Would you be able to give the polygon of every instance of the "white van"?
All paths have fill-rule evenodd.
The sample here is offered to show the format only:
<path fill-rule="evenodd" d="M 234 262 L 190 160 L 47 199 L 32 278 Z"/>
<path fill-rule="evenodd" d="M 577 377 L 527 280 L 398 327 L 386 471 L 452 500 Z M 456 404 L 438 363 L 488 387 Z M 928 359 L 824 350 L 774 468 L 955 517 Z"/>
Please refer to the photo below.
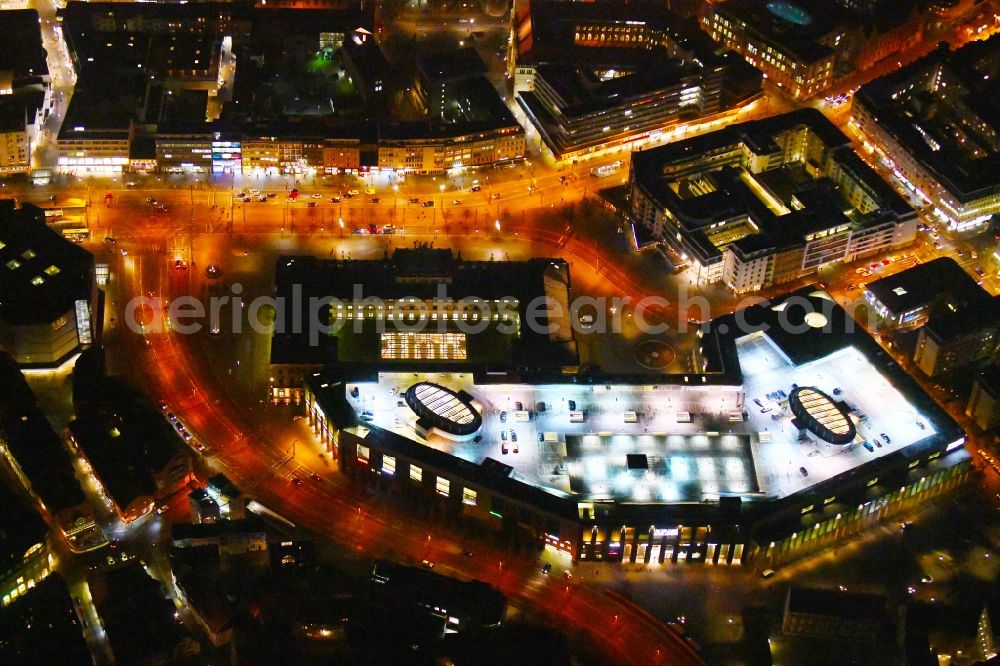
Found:
<path fill-rule="evenodd" d="M 570 414 L 570 423 L 581 423 L 585 421 L 585 413 L 581 411 L 571 411 Z"/>
<path fill-rule="evenodd" d="M 638 419 L 637 413 L 633 411 L 627 411 L 623 413 L 623 418 L 625 423 L 636 423 Z"/>

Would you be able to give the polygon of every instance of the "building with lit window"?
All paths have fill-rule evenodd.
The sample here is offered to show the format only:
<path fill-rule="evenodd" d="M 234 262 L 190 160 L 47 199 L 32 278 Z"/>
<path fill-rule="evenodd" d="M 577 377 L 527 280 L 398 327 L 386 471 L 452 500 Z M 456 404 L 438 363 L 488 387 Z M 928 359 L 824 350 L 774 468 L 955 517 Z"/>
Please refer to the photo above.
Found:
<path fill-rule="evenodd" d="M 868 283 L 865 289 L 865 300 L 882 322 L 893 328 L 908 328 L 921 326 L 936 312 L 966 308 L 984 301 L 987 295 L 974 279 L 951 257 L 940 257 Z"/>
<path fill-rule="evenodd" d="M 173 495 L 193 478 L 192 457 L 180 434 L 163 417 L 159 410 L 116 379 L 105 379 L 98 384 L 99 405 L 83 414 L 77 404 L 77 418 L 70 423 L 65 434 L 68 445 L 80 461 L 80 465 L 95 482 L 96 489 L 123 524 L 129 524 L 151 513 L 160 499 Z"/>
<path fill-rule="evenodd" d="M 0 350 L 11 355 L 24 368 L 51 368 L 59 366 L 81 351 L 93 345 L 99 336 L 99 294 L 96 286 L 93 255 L 46 225 L 44 211 L 28 203 L 16 209 L 13 200 L 0 201 L 0 263 L 5 275 L 0 287 Z"/>
<path fill-rule="evenodd" d="M 703 7 L 701 18 L 703 28 L 716 42 L 737 52 L 794 99 L 807 99 L 821 92 L 830 86 L 842 65 L 847 62 L 861 36 L 860 23 L 851 13 L 831 2 L 820 7 L 816 3 L 802 4 L 788 0 L 729 0 L 725 2 L 707 2 Z"/>
<path fill-rule="evenodd" d="M 325 262 L 310 259 L 298 269 L 302 293 L 335 296 L 321 322 L 363 323 L 350 335 L 309 347 L 314 369 L 304 371 L 302 397 L 308 422 L 344 473 L 360 486 L 523 543 L 543 543 L 578 560 L 666 564 L 688 561 L 767 568 L 847 538 L 965 480 L 969 467 L 962 431 L 826 293 L 809 288 L 710 322 L 695 335 L 691 371 L 670 372 L 606 355 L 567 355 L 581 336 L 576 314 L 558 319 L 552 306 L 545 310 L 545 334 L 534 333 L 525 299 L 541 282 L 554 303 L 570 305 L 567 268 L 559 262 L 463 262 L 446 271 L 415 261 L 422 270 L 400 268 L 401 258 L 383 262 L 377 283 L 363 261 L 319 269 Z M 503 303 L 488 276 L 532 276 L 529 291 L 511 291 L 516 283 L 501 285 L 513 297 L 509 320 L 520 331 L 506 341 L 497 337 L 504 316 L 499 309 L 482 310 L 498 327 L 465 334 L 465 347 L 441 336 L 441 320 L 447 330 L 467 312 L 447 298 L 426 299 L 439 288 L 466 301 L 482 289 L 495 309 Z M 271 353 L 288 354 L 288 336 L 274 335 Z M 364 285 L 343 302 L 339 283 Z M 278 296 L 292 292 L 280 265 Z M 601 348 L 615 346 L 618 334 L 601 336 Z"/>
<path fill-rule="evenodd" d="M 530 307 L 538 307 L 541 299 L 552 299 L 560 310 L 552 316 L 564 324 L 568 315 L 569 274 L 563 260 L 541 259 L 516 262 L 462 260 L 447 249 L 399 249 L 383 260 L 324 260 L 308 256 L 280 256 L 276 266 L 276 302 L 289 305 L 279 312 L 271 342 L 272 402 L 302 402 L 302 375 L 332 363 L 405 365 L 413 360 L 443 367 L 473 363 L 521 363 L 552 368 L 578 364 L 576 345 L 567 325 L 546 334 L 520 326 Z M 293 307 L 316 308 L 314 316 L 323 333 L 295 319 L 307 311 L 293 311 Z"/>
<path fill-rule="evenodd" d="M 9 355 L 1 354 L 0 359 L 0 474 L 26 492 L 47 521 L 74 552 L 84 552 L 105 545 L 106 541 L 95 522 L 92 510 L 87 503 L 75 476 L 69 452 L 40 409 L 35 396 L 18 367 Z"/>
<path fill-rule="evenodd" d="M 29 171 L 31 152 L 38 141 L 41 127 L 52 105 L 52 95 L 45 51 L 43 47 L 38 12 L 33 9 L 4 10 L 0 28 L 0 43 L 4 44 L 0 52 L 0 175 Z"/>
<path fill-rule="evenodd" d="M 747 103 L 760 96 L 760 75 L 734 53 L 723 53 L 699 30 L 696 21 L 682 19 L 663 8 L 646 3 L 613 4 L 601 3 L 570 3 L 535 0 L 520 7 L 515 17 L 509 61 L 518 103 L 557 159 L 572 159 L 627 144 L 644 141 L 677 123 L 709 118 Z"/>
<path fill-rule="evenodd" d="M 1000 426 L 1000 364 L 993 363 L 986 366 L 978 372 L 975 378 L 965 413 L 985 432 Z"/>
<path fill-rule="evenodd" d="M 950 308 L 933 317 L 920 329 L 913 358 L 915 365 L 928 376 L 935 377 L 980 361 L 996 358 L 1000 352 L 1000 295 L 990 297 L 984 290 L 982 299 L 975 304 L 960 308 Z"/>
<path fill-rule="evenodd" d="M 995 99 L 995 82 L 1000 76 L 1000 36 L 983 41 L 974 41 L 954 52 L 943 46 L 920 60 L 862 86 L 854 98 L 851 121 L 865 137 L 876 158 L 886 164 L 899 182 L 899 189 L 930 207 L 947 229 L 957 232 L 984 228 L 1000 208 L 1000 110 Z"/>
<path fill-rule="evenodd" d="M 718 131 L 633 154 L 629 184 L 630 216 L 656 239 L 676 249 L 699 283 L 723 282 L 736 293 L 746 293 L 808 275 L 831 263 L 856 260 L 907 246 L 916 239 L 917 212 L 854 153 L 850 140 L 817 110 L 805 109 L 761 120 L 732 125 Z"/>

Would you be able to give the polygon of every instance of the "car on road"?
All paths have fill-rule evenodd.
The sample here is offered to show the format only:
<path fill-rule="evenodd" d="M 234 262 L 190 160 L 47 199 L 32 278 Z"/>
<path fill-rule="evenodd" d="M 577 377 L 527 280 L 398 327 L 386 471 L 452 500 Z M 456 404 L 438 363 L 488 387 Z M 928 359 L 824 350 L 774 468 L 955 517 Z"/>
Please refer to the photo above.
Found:
<path fill-rule="evenodd" d="M 462 201 L 457 199 L 455 199 L 452 201 L 452 205 L 454 206 L 458 206 L 462 205 Z"/>
<path fill-rule="evenodd" d="M 116 244 L 116 239 L 112 237 L 106 237 L 103 239 L 104 243 L 112 245 Z"/>
<path fill-rule="evenodd" d="M 800 467 L 799 470 L 803 477 L 808 477 L 808 470 L 804 467 Z"/>
<path fill-rule="evenodd" d="M 496 200 L 501 198 L 501 193 L 497 192 L 498 193 L 494 193 L 493 192 L 492 199 Z"/>
<path fill-rule="evenodd" d="M 158 405 L 161 411 L 167 411 L 168 407 L 168 403 L 165 401 L 162 401 L 162 400 L 158 402 Z"/>
<path fill-rule="evenodd" d="M 369 200 L 370 204 L 379 204 L 380 202 L 380 198 L 378 197 L 371 197 Z"/>
<path fill-rule="evenodd" d="M 374 413 L 368 410 L 365 410 L 361 412 L 360 418 L 365 421 L 372 421 L 374 418 Z"/>
<path fill-rule="evenodd" d="M 974 268 L 974 271 L 978 276 L 983 277 L 985 272 L 984 271 L 981 267 L 978 266 Z"/>
<path fill-rule="evenodd" d="M 167 412 L 166 416 L 171 423 L 178 421 L 176 415 L 171 412 Z"/>
<path fill-rule="evenodd" d="M 360 195 L 360 191 L 356 189 L 350 189 L 352 190 L 348 190 L 346 194 L 350 197 L 352 197 Z"/>
<path fill-rule="evenodd" d="M 151 205 L 155 205 L 157 202 L 156 198 L 149 197 L 146 199 L 146 203 Z"/>
<path fill-rule="evenodd" d="M 887 435 L 884 433 L 880 433 L 880 437 L 883 439 L 886 444 L 891 444 L 891 438 Z"/>
<path fill-rule="evenodd" d="M 408 198 L 408 203 L 411 204 L 417 204 L 422 203 L 420 199 L 416 197 L 412 197 Z"/>
<path fill-rule="evenodd" d="M 501 423 L 505 423 L 507 419 L 507 412 L 505 411 L 501 411 L 499 416 Z"/>
<path fill-rule="evenodd" d="M 261 194 L 257 196 L 257 201 L 263 203 L 268 202 L 268 198 L 265 194 Z"/>
<path fill-rule="evenodd" d="M 564 570 L 564 578 L 568 580 L 572 580 L 573 576 L 573 574 L 568 570 Z"/>
<path fill-rule="evenodd" d="M 501 430 L 501 433 L 500 431 L 502 441 L 507 441 L 507 431 L 505 430 Z"/>
<path fill-rule="evenodd" d="M 322 195 L 318 193 L 315 193 L 311 195 L 311 198 L 315 199 L 319 199 L 323 196 Z"/>
<path fill-rule="evenodd" d="M 462 550 L 462 555 L 466 557 L 472 557 L 473 554 L 471 550 L 467 548 L 466 548 Z"/>
<path fill-rule="evenodd" d="M 775 575 L 775 570 L 771 569 L 766 569 L 761 572 L 761 577 L 766 579 L 771 577 Z"/>
<path fill-rule="evenodd" d="M 426 208 L 435 206 L 432 200 L 428 200 L 423 202 L 422 206 Z"/>
<path fill-rule="evenodd" d="M 365 194 L 370 195 L 374 195 L 376 192 L 375 188 L 371 186 L 367 186 L 365 190 Z"/>
<path fill-rule="evenodd" d="M 868 451 L 872 453 L 874 453 L 874 448 L 871 443 L 870 443 L 866 441 L 863 443 L 863 447 Z"/>
<path fill-rule="evenodd" d="M 176 259 L 174 263 L 174 270 L 187 270 L 188 267 L 186 262 L 180 259 Z"/>
<path fill-rule="evenodd" d="M 309 201 L 311 202 L 307 202 L 306 207 L 310 208 L 314 208 L 317 207 L 317 203 L 314 201 Z"/>
<path fill-rule="evenodd" d="M 475 185 L 470 188 L 470 192 L 478 192 L 482 190 L 482 187 L 479 185 Z"/>
<path fill-rule="evenodd" d="M 315 481 L 320 481 L 321 479 L 320 475 L 314 472 L 310 473 L 310 478 Z"/>
<path fill-rule="evenodd" d="M 341 202 L 341 197 L 335 195 L 330 198 L 330 202 L 333 203 L 337 203 Z"/>
<path fill-rule="evenodd" d="M 514 429 L 510 429 L 509 431 L 510 435 L 510 438 L 512 442 L 517 442 L 517 435 Z"/>
<path fill-rule="evenodd" d="M 501 453 L 505 455 L 509 453 L 509 450 L 507 446 L 506 442 L 502 442 L 501 447 Z"/>
<path fill-rule="evenodd" d="M 297 486 L 301 486 L 303 482 L 301 478 L 297 477 L 292 477 L 291 480 L 292 483 Z"/>
<path fill-rule="evenodd" d="M 426 559 L 424 559 L 421 563 L 423 567 L 430 569 L 434 568 L 435 564 L 434 562 Z"/>
<path fill-rule="evenodd" d="M 548 575 L 550 572 L 552 567 L 551 563 L 545 563 L 541 568 L 541 573 Z"/>

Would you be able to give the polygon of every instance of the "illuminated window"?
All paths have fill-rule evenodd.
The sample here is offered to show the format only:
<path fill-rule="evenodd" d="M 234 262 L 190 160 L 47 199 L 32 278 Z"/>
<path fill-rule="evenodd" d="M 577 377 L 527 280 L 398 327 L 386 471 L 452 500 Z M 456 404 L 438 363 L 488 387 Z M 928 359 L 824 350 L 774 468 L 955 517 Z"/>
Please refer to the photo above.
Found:
<path fill-rule="evenodd" d="M 437 493 L 445 497 L 449 497 L 450 486 L 450 482 L 449 480 L 439 476 L 436 481 L 436 489 Z"/>
<path fill-rule="evenodd" d="M 19 261 L 13 259 L 9 261 L 8 261 L 6 265 L 10 270 L 15 270 L 21 265 Z"/>
<path fill-rule="evenodd" d="M 395 456 L 383 455 L 382 468 L 382 472 L 390 475 L 394 475 L 396 468 L 396 461 Z"/>
<path fill-rule="evenodd" d="M 463 488 L 463 503 L 467 505 L 474 506 L 477 504 L 477 493 L 476 491 L 466 487 L 467 488 Z"/>
<path fill-rule="evenodd" d="M 422 469 L 418 466 L 411 464 L 410 467 L 410 479 L 416 482 L 422 482 Z"/>
<path fill-rule="evenodd" d="M 22 255 L 24 258 L 29 260 L 37 256 L 35 252 L 30 249 L 23 251 Z"/>
<path fill-rule="evenodd" d="M 55 265 L 51 265 L 43 271 L 48 275 L 53 276 L 59 273 L 60 269 Z"/>
<path fill-rule="evenodd" d="M 31 284 L 35 286 L 38 286 L 44 283 L 44 278 L 40 276 L 36 276 L 31 280 Z"/>
<path fill-rule="evenodd" d="M 466 335 L 461 333 L 436 333 L 388 332 L 381 334 L 381 345 L 380 358 L 386 359 L 467 360 Z"/>
<path fill-rule="evenodd" d="M 370 449 L 366 445 L 359 444 L 357 448 L 357 457 L 359 461 L 367 463 L 369 461 Z"/>

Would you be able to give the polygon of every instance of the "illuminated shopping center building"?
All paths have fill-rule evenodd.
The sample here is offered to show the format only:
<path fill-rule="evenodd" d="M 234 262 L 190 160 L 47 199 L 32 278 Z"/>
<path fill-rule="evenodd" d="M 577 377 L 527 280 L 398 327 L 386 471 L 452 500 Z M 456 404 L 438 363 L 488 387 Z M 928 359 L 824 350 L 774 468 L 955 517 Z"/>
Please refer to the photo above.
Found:
<path fill-rule="evenodd" d="M 333 295 L 322 321 L 341 326 L 319 345 L 309 345 L 295 332 L 274 335 L 272 353 L 276 396 L 303 400 L 309 423 L 347 475 L 411 504 L 429 504 L 437 515 L 483 524 L 494 531 L 544 543 L 580 561 L 774 566 L 859 532 L 963 481 L 969 468 L 962 431 L 826 293 L 809 289 L 711 321 L 685 337 L 593 331 L 591 310 L 575 308 L 567 264 L 559 260 L 538 259 L 526 262 L 466 262 L 439 250 L 432 257 L 410 249 L 380 261 L 337 262 L 287 256 L 279 261 L 277 295 L 291 294 L 298 283 L 303 295 Z M 460 324 L 468 314 L 482 325 L 475 332 Z M 303 377 L 302 394 L 292 385 L 297 372 Z M 549 305 L 539 310 L 535 298 L 544 295 Z M 478 307 L 470 295 L 483 289 Z M 362 300 L 384 293 L 386 301 Z M 423 316 L 426 328 L 411 326 Z"/>

